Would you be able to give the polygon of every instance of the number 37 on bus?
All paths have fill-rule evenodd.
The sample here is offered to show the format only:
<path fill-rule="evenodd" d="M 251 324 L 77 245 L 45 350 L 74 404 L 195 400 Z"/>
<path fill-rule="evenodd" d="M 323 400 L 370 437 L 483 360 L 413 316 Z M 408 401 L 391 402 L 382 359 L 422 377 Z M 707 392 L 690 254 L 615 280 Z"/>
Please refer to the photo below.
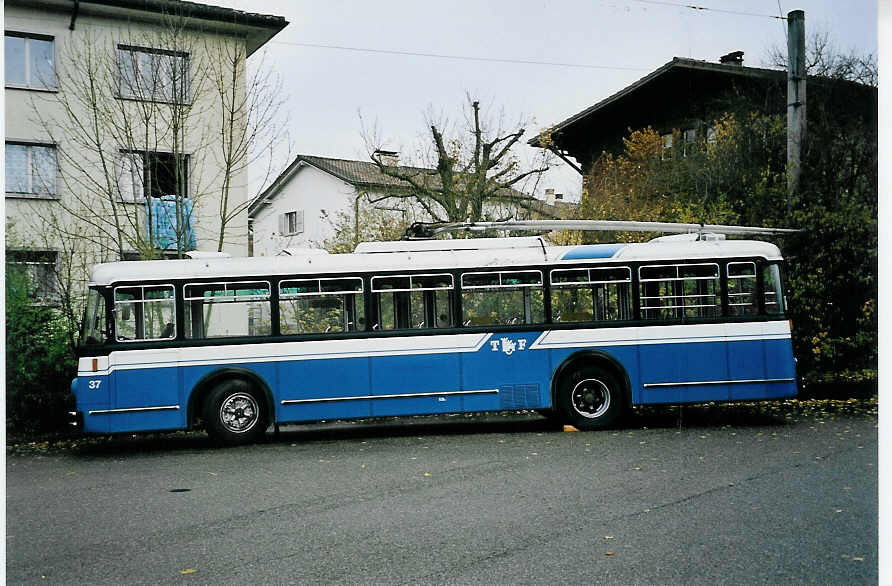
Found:
<path fill-rule="evenodd" d="M 584 431 L 612 426 L 635 405 L 771 399 L 797 395 L 796 373 L 783 289 L 783 259 L 776 245 L 756 240 L 733 240 L 701 230 L 640 243 L 550 246 L 540 237 L 412 240 L 360 244 L 353 254 L 328 255 L 320 252 L 270 258 L 207 258 L 106 263 L 93 268 L 79 353 L 78 375 L 71 385 L 76 401 L 73 422 L 87 434 L 174 430 L 203 426 L 218 443 L 230 445 L 257 441 L 271 425 L 354 418 L 508 410 L 540 410 Z"/>

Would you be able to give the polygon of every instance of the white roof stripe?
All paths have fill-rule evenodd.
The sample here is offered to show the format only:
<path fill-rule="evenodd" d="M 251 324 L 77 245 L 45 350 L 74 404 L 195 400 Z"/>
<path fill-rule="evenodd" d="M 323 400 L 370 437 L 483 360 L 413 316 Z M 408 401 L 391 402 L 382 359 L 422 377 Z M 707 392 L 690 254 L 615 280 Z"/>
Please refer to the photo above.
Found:
<path fill-rule="evenodd" d="M 254 277 L 270 275 L 303 275 L 358 272 L 445 269 L 472 267 L 481 269 L 505 266 L 517 266 L 547 263 L 559 265 L 566 264 L 614 262 L 618 260 L 632 260 L 636 261 L 736 257 L 763 257 L 769 260 L 781 260 L 781 253 L 775 245 L 761 241 L 739 240 L 685 242 L 651 242 L 626 245 L 611 258 L 558 260 L 577 247 L 570 246 L 494 248 L 474 250 L 452 250 L 454 242 L 447 240 L 437 240 L 441 245 L 433 250 L 402 252 L 236 258 L 210 258 L 178 260 L 125 261 L 95 265 L 92 272 L 90 284 L 102 286 L 124 281 L 169 281 L 183 279 Z M 388 249 L 381 245 L 367 248 Z"/>

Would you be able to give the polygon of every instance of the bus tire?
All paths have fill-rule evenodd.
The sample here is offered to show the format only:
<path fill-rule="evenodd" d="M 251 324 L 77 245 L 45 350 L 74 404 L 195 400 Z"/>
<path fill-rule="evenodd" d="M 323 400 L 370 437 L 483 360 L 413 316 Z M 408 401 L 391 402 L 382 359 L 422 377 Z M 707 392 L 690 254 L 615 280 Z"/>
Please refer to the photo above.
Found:
<path fill-rule="evenodd" d="M 613 426 L 621 419 L 626 409 L 625 393 L 618 377 L 609 370 L 595 366 L 586 366 L 575 370 L 563 378 L 558 389 L 557 406 L 567 423 L 582 431 L 604 429 Z"/>
<path fill-rule="evenodd" d="M 267 426 L 265 405 L 261 394 L 254 389 L 248 382 L 240 379 L 230 379 L 220 383 L 211 390 L 204 403 L 203 416 L 208 434 L 217 444 L 229 446 L 248 444 L 259 440 L 264 434 Z"/>

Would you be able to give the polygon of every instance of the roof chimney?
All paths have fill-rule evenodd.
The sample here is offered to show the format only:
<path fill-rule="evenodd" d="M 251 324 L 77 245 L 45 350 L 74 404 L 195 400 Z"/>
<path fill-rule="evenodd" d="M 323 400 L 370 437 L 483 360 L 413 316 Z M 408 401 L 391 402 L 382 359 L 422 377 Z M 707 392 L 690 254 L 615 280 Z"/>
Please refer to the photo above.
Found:
<path fill-rule="evenodd" d="M 386 150 L 376 149 L 373 154 L 373 158 L 379 159 L 384 165 L 389 166 L 397 166 L 399 163 L 399 155 L 398 151 L 392 151 Z"/>
<path fill-rule="evenodd" d="M 742 66 L 743 62 L 744 51 L 735 51 L 720 57 L 719 62 L 723 64 Z"/>

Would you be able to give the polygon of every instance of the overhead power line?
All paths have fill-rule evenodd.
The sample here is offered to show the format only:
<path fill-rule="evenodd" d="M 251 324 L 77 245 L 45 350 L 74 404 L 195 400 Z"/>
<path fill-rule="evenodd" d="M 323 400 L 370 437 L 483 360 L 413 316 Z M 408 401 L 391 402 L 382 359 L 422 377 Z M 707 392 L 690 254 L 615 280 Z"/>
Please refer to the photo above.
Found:
<path fill-rule="evenodd" d="M 313 48 L 395 55 L 484 62 L 563 67 L 608 70 L 631 71 L 649 71 L 644 68 L 574 63 L 529 60 L 444 54 L 397 50 L 392 50 L 309 43 L 273 40 L 269 43 Z"/>
<path fill-rule="evenodd" d="M 759 17 L 785 20 L 785 17 L 776 15 L 761 13 L 754 13 L 748 12 L 714 8 L 690 4 L 682 4 L 660 0 L 628 0 L 631 1 L 646 4 L 675 7 L 680 8 L 686 8 L 699 11 L 705 11 L 729 14 L 743 16 Z"/>

